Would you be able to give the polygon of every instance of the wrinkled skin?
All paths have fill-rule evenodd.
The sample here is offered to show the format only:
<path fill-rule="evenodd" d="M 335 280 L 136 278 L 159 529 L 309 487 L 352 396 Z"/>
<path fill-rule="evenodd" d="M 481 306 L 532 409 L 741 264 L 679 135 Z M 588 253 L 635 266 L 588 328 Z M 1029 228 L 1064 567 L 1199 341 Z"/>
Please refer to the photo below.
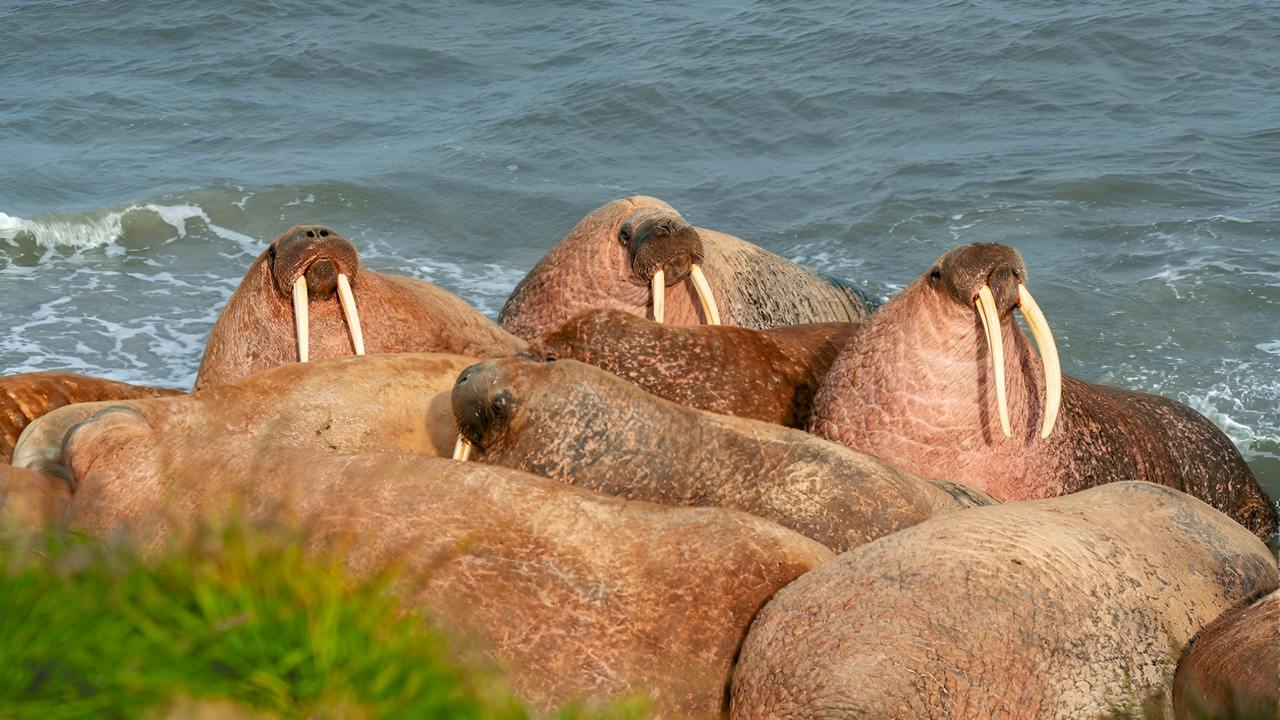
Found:
<path fill-rule="evenodd" d="M 0 378 L 0 463 L 9 463 L 12 459 L 14 447 L 24 429 L 34 420 L 54 410 L 70 404 L 99 401 L 158 397 L 183 394 L 178 390 L 138 386 L 110 380 L 60 371 L 45 371 L 12 375 Z"/>
<path fill-rule="evenodd" d="M 1235 522 L 1194 498 L 1155 484 L 1130 482 L 1111 484 L 1060 498 L 1014 503 L 950 514 L 860 547 L 803 576 L 776 595 L 754 621 L 735 672 L 731 716 L 734 720 L 824 718 L 1095 718 L 1148 705 L 1169 714 L 1171 687 L 1178 655 L 1197 632 L 1225 610 L 1280 583 L 1274 561 L 1264 544 Z"/>
<path fill-rule="evenodd" d="M 764 520 L 726 510 L 669 508 L 608 497 L 506 469 L 398 454 L 323 455 L 283 448 L 267 468 L 213 440 L 171 471 L 143 488 L 127 476 L 163 437 L 137 414 L 116 409 L 70 430 L 65 456 L 77 489 L 67 517 L 71 529 L 99 535 L 127 532 L 153 545 L 178 528 L 205 518 L 221 518 L 234 506 L 250 521 L 290 518 L 307 530 L 311 552 L 343 552 L 350 569 L 360 577 L 396 564 L 402 569 L 400 588 L 411 604 L 443 626 L 466 632 L 506 670 L 518 693 L 547 710 L 577 695 L 596 699 L 643 693 L 654 702 L 655 716 L 719 717 L 733 660 L 751 617 L 778 588 L 831 556 L 821 546 Z"/>
<path fill-rule="evenodd" d="M 1173 706 L 1177 720 L 1190 720 L 1206 717 L 1280 717 L 1280 590 L 1248 606 L 1239 607 L 1224 614 L 1203 630 L 1179 664 L 1173 690 Z"/>
<path fill-rule="evenodd" d="M 310 360 L 354 355 L 353 341 L 335 293 L 337 273 L 348 276 L 361 320 L 366 353 L 427 352 L 455 353 L 480 358 L 510 356 L 522 349 L 526 343 L 499 328 L 462 299 L 437 286 L 416 279 L 381 274 L 362 267 L 351 244 L 327 227 L 308 225 L 288 228 L 255 260 L 214 325 L 195 382 L 195 392 L 236 380 L 258 371 L 299 361 L 291 289 L 296 278 L 306 275 L 309 293 Z"/>
<path fill-rule="evenodd" d="M 1052 497 L 1120 480 L 1143 480 L 1173 487 L 1206 501 L 1266 539 L 1276 528 L 1276 511 L 1229 438 L 1204 417 L 1184 405 L 1156 396 L 1091 384 L 1063 375 L 1061 411 L 1049 438 L 1040 438 L 1045 382 L 1041 360 L 1013 318 L 1018 282 L 1026 283 L 1027 271 L 1017 251 L 1002 245 L 971 245 L 954 249 L 866 321 L 837 357 L 815 399 L 811 431 L 922 476 L 959 482 L 1005 500 Z M 973 300 L 980 286 L 990 281 L 1002 327 L 1012 437 L 1003 437 L 998 420 L 992 360 Z"/>
<path fill-rule="evenodd" d="M 725 507 L 745 511 L 778 523 L 839 552 L 947 512 L 990 503 L 989 498 L 952 484 L 922 481 L 873 459 L 801 432 L 761 422 L 686 408 L 646 393 L 622 379 L 574 360 L 541 363 L 505 358 L 476 365 L 462 372 L 453 391 L 453 409 L 460 433 L 476 446 L 478 460 L 518 469 L 620 497 L 672 505 Z"/>
<path fill-rule="evenodd" d="M 690 226 L 670 205 L 651 197 L 633 196 L 611 202 L 587 215 L 531 269 L 514 290 L 500 313 L 499 323 L 510 332 L 530 340 L 556 328 L 579 313 L 591 309 L 614 309 L 653 319 L 650 283 L 656 269 L 662 268 L 666 275 L 666 323 L 678 325 L 704 325 L 704 314 L 688 274 L 693 261 L 701 265 L 714 294 L 723 324 L 758 329 L 807 323 L 860 321 L 870 311 L 866 299 L 851 288 L 839 286 L 814 272 L 731 235 Z"/>
<path fill-rule="evenodd" d="M 0 464 L 0 534 L 10 531 L 28 532 L 59 525 L 70 499 L 70 487 L 63 480 L 6 464 Z"/>
<path fill-rule="evenodd" d="M 133 454 L 133 465 L 119 468 L 121 488 L 135 486 L 142 492 L 165 483 L 164 475 L 205 453 L 204 445 L 216 438 L 222 448 L 268 469 L 280 448 L 307 449 L 314 453 L 348 453 L 378 450 L 415 453 L 438 457 L 451 455 L 456 440 L 448 393 L 459 372 L 475 359 L 452 355 L 403 353 L 342 358 L 279 367 L 189 396 L 122 402 L 117 401 L 76 405 L 51 413 L 32 424 L 19 442 L 13 464 L 57 477 L 67 477 L 61 441 L 72 426 L 105 409 L 122 409 L 144 419 L 158 434 L 145 455 L 140 449 Z"/>
<path fill-rule="evenodd" d="M 811 414 L 812 401 L 821 381 L 843 345 L 858 326 L 852 323 L 825 323 L 782 327 L 763 331 L 727 326 L 680 326 L 661 324 L 617 310 L 586 311 L 532 343 L 528 352 L 546 359 L 573 359 L 604 369 L 635 383 L 648 392 L 686 406 L 803 429 Z"/>

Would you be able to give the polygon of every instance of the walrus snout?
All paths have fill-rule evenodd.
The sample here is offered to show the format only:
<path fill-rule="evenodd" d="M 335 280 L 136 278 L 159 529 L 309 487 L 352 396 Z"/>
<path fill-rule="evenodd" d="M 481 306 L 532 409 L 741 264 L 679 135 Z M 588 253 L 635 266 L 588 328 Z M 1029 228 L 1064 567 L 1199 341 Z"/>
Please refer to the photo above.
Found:
<path fill-rule="evenodd" d="M 327 257 L 322 257 L 309 265 L 304 273 L 306 278 L 309 298 L 314 301 L 328 298 L 333 296 L 337 289 L 339 272 L 333 260 Z"/>
<path fill-rule="evenodd" d="M 299 362 L 309 362 L 309 302 L 331 298 L 336 291 L 351 337 L 354 353 L 361 356 L 365 353 L 362 329 L 351 283 L 359 267 L 358 257 L 354 248 L 348 241 L 329 228 L 317 225 L 296 225 L 282 232 L 268 248 L 267 257 L 277 290 L 283 295 L 292 299 Z"/>

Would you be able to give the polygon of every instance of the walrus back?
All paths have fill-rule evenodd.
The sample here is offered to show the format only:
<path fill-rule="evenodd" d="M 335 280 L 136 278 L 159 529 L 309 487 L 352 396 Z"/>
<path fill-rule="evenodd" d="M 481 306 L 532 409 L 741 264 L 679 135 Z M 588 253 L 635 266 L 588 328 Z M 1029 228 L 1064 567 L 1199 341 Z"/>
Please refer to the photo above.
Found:
<path fill-rule="evenodd" d="M 0 378 L 0 462 L 7 463 L 11 461 L 14 448 L 22 432 L 31 422 L 53 410 L 70 404 L 108 400 L 127 400 L 183 394 L 180 390 L 132 385 L 121 382 L 58 371 L 42 371 Z"/>

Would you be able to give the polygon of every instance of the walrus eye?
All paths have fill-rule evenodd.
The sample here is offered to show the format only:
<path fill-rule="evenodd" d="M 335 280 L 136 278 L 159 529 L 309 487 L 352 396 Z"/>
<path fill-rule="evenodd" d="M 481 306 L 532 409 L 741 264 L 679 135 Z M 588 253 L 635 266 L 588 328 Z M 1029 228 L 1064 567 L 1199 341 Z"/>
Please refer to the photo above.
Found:
<path fill-rule="evenodd" d="M 274 263 L 277 255 L 277 250 L 275 245 L 270 245 L 268 251 L 268 255 L 271 262 Z"/>
<path fill-rule="evenodd" d="M 495 419 L 500 420 L 505 419 L 506 409 L 505 403 L 496 400 L 491 403 L 490 410 Z"/>
<path fill-rule="evenodd" d="M 941 280 L 941 271 L 937 268 L 933 268 L 930 273 L 930 278 L 931 282 L 936 283 Z"/>
<path fill-rule="evenodd" d="M 627 245 L 631 242 L 632 236 L 631 231 L 629 227 L 623 226 L 619 231 L 619 239 L 622 243 Z"/>

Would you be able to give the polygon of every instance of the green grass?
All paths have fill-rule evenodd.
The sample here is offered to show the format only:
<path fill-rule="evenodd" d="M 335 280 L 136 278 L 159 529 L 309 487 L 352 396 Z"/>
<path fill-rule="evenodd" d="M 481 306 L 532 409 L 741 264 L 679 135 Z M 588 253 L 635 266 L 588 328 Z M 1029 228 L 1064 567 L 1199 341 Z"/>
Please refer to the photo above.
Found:
<path fill-rule="evenodd" d="M 248 530 L 234 525 L 227 529 L 206 532 L 146 559 L 126 546 L 92 543 L 61 535 L 0 543 L 0 718 L 118 718 L 183 716 L 214 707 L 216 717 L 243 716 L 341 718 L 526 718 L 531 712 L 511 695 L 498 671 L 474 660 L 463 661 L 456 645 L 417 616 L 404 611 L 390 590 L 391 575 L 358 582 L 345 578 L 338 563 L 304 556 L 295 537 L 279 531 Z M 565 709 L 556 717 L 640 717 L 640 709 L 625 703 L 590 714 L 576 706 Z"/>

